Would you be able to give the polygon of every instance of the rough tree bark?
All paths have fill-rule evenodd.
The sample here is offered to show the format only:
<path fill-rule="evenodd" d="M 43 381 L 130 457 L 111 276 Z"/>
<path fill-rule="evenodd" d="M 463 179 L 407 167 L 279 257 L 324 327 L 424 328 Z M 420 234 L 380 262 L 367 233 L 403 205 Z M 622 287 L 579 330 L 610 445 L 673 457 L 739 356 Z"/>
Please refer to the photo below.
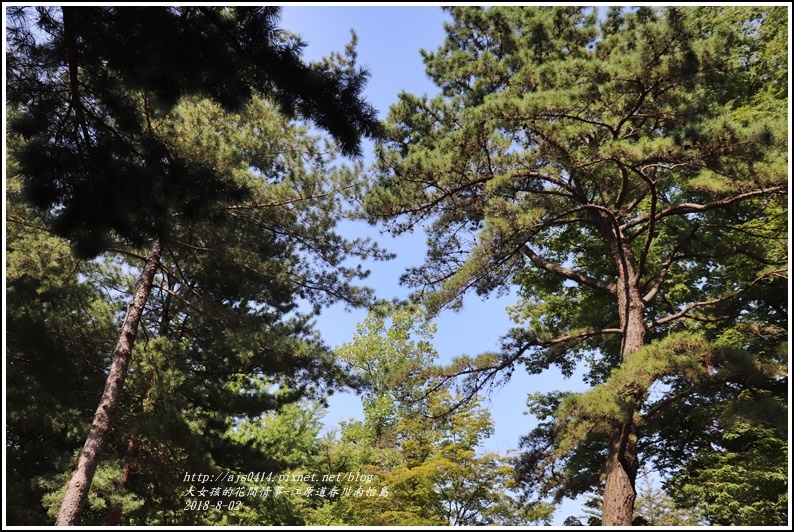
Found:
<path fill-rule="evenodd" d="M 120 331 L 119 337 L 115 347 L 104 391 L 97 409 L 87 438 L 70 481 L 55 523 L 56 526 L 76 525 L 88 496 L 89 491 L 100 457 L 111 431 L 114 417 L 118 407 L 124 382 L 131 358 L 133 345 L 141 319 L 144 307 L 151 291 L 154 276 L 158 268 L 161 256 L 161 245 L 159 240 L 155 240 L 146 259 Z"/>
<path fill-rule="evenodd" d="M 637 439 L 637 428 L 634 418 L 637 409 L 632 407 L 631 412 L 626 412 L 626 417 L 615 425 L 610 436 L 609 452 L 606 467 L 606 475 L 602 513 L 602 526 L 630 526 L 632 523 L 636 493 L 635 483 L 638 467 L 638 461 L 636 449 Z M 628 357 L 643 346 L 645 338 L 644 312 L 645 308 L 638 282 L 639 274 L 633 252 L 627 240 L 613 221 L 602 216 L 599 224 L 601 231 L 607 242 L 616 264 L 618 273 L 617 292 L 619 315 L 622 332 L 621 363 L 625 363 Z"/>

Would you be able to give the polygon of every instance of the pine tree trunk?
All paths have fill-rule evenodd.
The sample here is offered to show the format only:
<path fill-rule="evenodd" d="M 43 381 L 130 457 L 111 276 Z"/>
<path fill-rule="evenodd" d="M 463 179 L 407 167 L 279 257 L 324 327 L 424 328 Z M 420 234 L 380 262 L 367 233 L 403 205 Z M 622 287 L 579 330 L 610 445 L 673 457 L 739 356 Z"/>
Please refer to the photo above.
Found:
<path fill-rule="evenodd" d="M 89 433 L 70 481 L 56 520 L 55 525 L 60 526 L 76 525 L 87 499 L 90 487 L 99 462 L 100 455 L 108 439 L 119 403 L 124 382 L 131 358 L 133 344 L 141 319 L 144 307 L 149 296 L 161 256 L 161 245 L 159 240 L 155 240 L 143 268 L 121 329 L 114 352 L 104 391 L 94 417 Z"/>
<path fill-rule="evenodd" d="M 632 522 L 636 495 L 635 485 L 638 463 L 636 448 L 637 440 L 637 428 L 633 418 L 636 412 L 635 407 L 621 423 L 614 427 L 610 436 L 609 452 L 606 469 L 606 478 L 602 516 L 602 526 L 630 526 Z M 637 351 L 644 344 L 645 330 L 643 322 L 643 313 L 644 307 L 637 288 L 631 288 L 626 295 L 627 302 L 622 351 L 622 362 L 626 361 L 627 356 Z"/>
<path fill-rule="evenodd" d="M 602 513 L 602 526 L 631 526 L 633 517 L 636 494 L 635 484 L 638 467 L 636 447 L 638 433 L 634 419 L 636 407 L 630 412 L 626 412 L 626 417 L 614 426 L 610 435 Z M 621 363 L 625 363 L 628 356 L 640 349 L 644 344 L 646 331 L 644 323 L 644 314 L 645 306 L 639 289 L 638 276 L 632 250 L 627 241 L 618 231 L 613 231 L 614 226 L 610 223 L 602 223 L 602 234 L 606 236 L 618 270 L 617 296 L 620 320 L 622 330 Z"/>
<path fill-rule="evenodd" d="M 636 430 L 633 423 L 628 422 L 614 428 L 610 440 L 609 454 L 606 469 L 606 477 L 602 513 L 602 526 L 628 526 L 632 524 L 636 494 L 635 483 L 638 466 L 636 451 Z"/>

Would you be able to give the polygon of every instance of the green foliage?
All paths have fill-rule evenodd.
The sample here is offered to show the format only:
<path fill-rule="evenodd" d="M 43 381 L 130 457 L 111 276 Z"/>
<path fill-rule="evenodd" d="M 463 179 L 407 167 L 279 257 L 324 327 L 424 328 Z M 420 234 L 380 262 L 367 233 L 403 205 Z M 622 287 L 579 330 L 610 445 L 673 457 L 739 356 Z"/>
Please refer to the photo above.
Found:
<path fill-rule="evenodd" d="M 508 457 L 481 451 L 484 440 L 494 431 L 490 415 L 477 397 L 465 397 L 454 395 L 432 365 L 437 357 L 432 341 L 435 327 L 421 308 L 415 305 L 398 306 L 384 303 L 373 309 L 359 326 L 353 341 L 338 348 L 338 353 L 363 382 L 364 419 L 343 424 L 340 440 L 330 440 L 319 464 L 332 467 L 332 471 L 363 470 L 377 479 L 373 486 L 380 495 L 373 497 L 343 497 L 319 507 L 311 524 L 328 525 L 415 526 L 510 524 L 516 525 L 550 520 L 550 509 L 543 505 L 522 506 L 513 496 L 512 468 Z"/>
<path fill-rule="evenodd" d="M 612 374 L 605 382 L 584 393 L 568 395 L 556 408 L 555 413 L 561 437 L 556 446 L 556 453 L 560 456 L 565 456 L 592 434 L 600 434 L 605 437 L 616 421 L 634 415 L 635 400 L 638 393 L 647 394 L 653 385 L 671 375 L 699 384 L 710 379 L 717 356 L 709 343 L 697 334 L 682 332 L 668 335 L 661 340 L 645 346 L 631 355 L 620 367 L 613 369 Z M 642 424 L 641 414 L 637 413 L 637 423 Z"/>
<path fill-rule="evenodd" d="M 183 86 L 139 86 L 152 71 L 132 73 L 137 79 L 121 79 L 128 65 L 107 64 L 102 35 L 78 48 L 82 59 L 103 63 L 103 69 L 77 69 L 83 83 L 79 101 L 55 102 L 71 89 L 63 50 L 52 44 L 69 39 L 68 20 L 50 17 L 56 8 L 40 8 L 32 19 L 17 9 L 13 14 L 12 93 L 8 191 L 9 367 L 9 455 L 17 489 L 10 501 L 10 523 L 40 525 L 49 521 L 41 501 L 46 496 L 48 508 L 64 496 L 54 487 L 73 466 L 74 451 L 85 437 L 113 344 L 143 251 L 135 245 L 167 228 L 167 242 L 144 314 L 117 419 L 84 522 L 133 525 L 202 524 L 207 519 L 199 512 L 184 512 L 185 472 L 284 470 L 294 457 L 273 454 L 274 441 L 254 448 L 235 436 L 234 427 L 303 398 L 321 399 L 338 388 L 353 384 L 313 329 L 310 316 L 336 301 L 356 306 L 369 302 L 372 291 L 355 284 L 368 274 L 349 259 L 387 256 L 373 242 L 343 238 L 334 228 L 342 217 L 345 191 L 354 189 L 359 168 L 337 164 L 337 153 L 355 151 L 362 128 L 340 146 L 283 116 L 284 104 L 316 124 L 350 113 L 366 121 L 369 110 L 358 97 L 366 74 L 355 69 L 354 58 L 341 56 L 310 67 L 299 62 L 297 48 L 271 61 L 297 61 L 296 68 L 315 82 L 295 88 L 270 86 L 282 99 L 275 102 L 262 98 L 259 89 L 238 102 L 227 100 L 243 93 L 197 91 L 188 79 Z M 192 10 L 85 8 L 70 21 L 84 23 L 79 31 L 103 32 L 102 13 L 119 24 L 137 11 L 140 23 L 196 17 L 195 24 L 218 28 L 245 20 L 252 31 L 273 8 L 231 9 L 228 20 L 214 20 L 216 8 Z M 30 105 L 35 90 L 22 70 L 35 68 L 54 54 L 53 72 L 40 70 L 42 81 L 65 87 Z M 47 212 L 27 206 L 37 181 L 63 195 L 64 209 Z M 346 87 L 336 103 L 360 108 L 339 109 L 310 91 Z M 90 254 L 113 248 L 90 263 L 72 258 L 70 245 Z M 66 126 L 47 137 L 58 121 L 43 120 L 61 106 Z M 81 131 L 78 107 L 90 111 L 88 141 Z M 46 25 L 53 42 L 28 33 L 32 24 Z M 297 524 L 294 518 L 272 513 L 274 524 Z M 349 124 L 325 124 L 343 138 Z M 246 194 L 224 194 L 215 187 L 221 183 Z M 289 44 L 277 33 L 255 37 Z M 61 151 L 54 155 L 41 145 L 52 140 Z M 122 35 L 108 47 L 138 35 Z M 86 201 L 101 212 L 80 209 Z M 69 234 L 70 242 L 52 234 Z"/>
<path fill-rule="evenodd" d="M 786 526 L 788 518 L 788 465 L 786 459 L 789 449 L 788 440 L 774 429 L 757 427 L 746 421 L 724 430 L 718 449 L 703 451 L 688 463 L 686 470 L 671 481 L 669 486 L 679 504 L 700 509 L 709 523 L 720 526 Z"/>
<path fill-rule="evenodd" d="M 422 226 L 429 232 L 426 263 L 407 272 L 402 280 L 417 290 L 433 312 L 461 305 L 465 294 L 520 293 L 510 312 L 516 323 L 497 351 L 455 361 L 446 371 L 466 377 L 469 394 L 505 379 L 521 365 L 535 375 L 555 364 L 568 377 L 584 364 L 592 390 L 582 395 L 533 397 L 543 414 L 540 425 L 527 437 L 517 467 L 528 497 L 563 497 L 591 492 L 602 485 L 607 442 L 622 423 L 632 427 L 627 439 L 643 459 L 664 464 L 663 474 L 696 479 L 688 458 L 720 447 L 744 392 L 775 405 L 766 417 L 747 411 L 740 416 L 754 427 L 782 427 L 787 303 L 783 301 L 788 270 L 788 166 L 786 9 L 772 6 L 730 7 L 611 8 L 601 21 L 591 7 L 454 6 L 445 42 L 435 51 L 423 52 L 428 74 L 442 90 L 436 98 L 403 94 L 389 112 L 386 140 L 378 146 L 378 173 L 363 201 L 365 217 L 398 233 Z M 770 463 L 779 464 L 781 447 L 768 447 Z M 623 465 L 630 480 L 632 475 L 631 457 Z M 767 513 L 768 524 L 779 522 L 777 514 Z"/>
<path fill-rule="evenodd" d="M 702 516 L 695 506 L 693 511 L 677 507 L 674 500 L 653 481 L 650 474 L 646 471 L 637 483 L 637 502 L 635 506 L 635 516 L 634 523 L 646 526 L 698 526 L 703 524 Z"/>
<path fill-rule="evenodd" d="M 337 348 L 337 354 L 350 368 L 352 374 L 360 380 L 365 393 L 363 401 L 367 439 L 377 442 L 392 436 L 401 414 L 398 404 L 420 396 L 428 385 L 423 383 L 423 374 L 438 355 L 430 342 L 437 328 L 424 317 L 419 307 L 399 307 L 384 302 L 376 306 L 359 325 L 352 341 Z"/>
<path fill-rule="evenodd" d="M 69 470 L 74 454 L 87 432 L 86 422 L 95 406 L 97 389 L 101 384 L 115 324 L 118 301 L 107 288 L 118 282 L 119 274 L 113 266 L 76 260 L 71 255 L 68 242 L 46 232 L 46 221 L 20 201 L 20 182 L 15 178 L 13 161 L 9 161 L 6 185 L 6 240 L 5 359 L 6 443 L 7 519 L 9 524 L 34 525 L 49 521 L 40 501 L 49 489 L 47 482 L 58 473 Z"/>
<path fill-rule="evenodd" d="M 231 500 L 242 500 L 242 505 L 234 510 L 226 510 L 204 513 L 201 524 L 227 526 L 292 526 L 305 525 L 312 506 L 313 497 L 292 493 L 296 490 L 303 494 L 315 484 L 303 481 L 304 476 L 310 474 L 310 467 L 320 450 L 319 434 L 322 427 L 321 418 L 325 410 L 317 403 L 302 401 L 284 406 L 277 411 L 268 412 L 259 417 L 241 420 L 230 429 L 227 436 L 233 441 L 268 459 L 271 463 L 270 467 L 258 469 L 246 468 L 236 470 L 242 474 L 255 473 L 252 477 L 234 484 L 233 488 L 243 487 L 244 497 L 229 496 L 220 498 L 227 504 Z M 271 492 L 277 486 L 283 489 L 283 494 L 276 496 Z M 270 492 L 263 497 L 263 490 L 266 486 Z M 289 480 L 278 481 L 282 477 Z"/>
<path fill-rule="evenodd" d="M 85 517 L 90 521 L 101 520 L 107 511 L 114 505 L 121 505 L 128 511 L 134 511 L 142 507 L 145 503 L 144 499 L 140 498 L 134 494 L 117 490 L 122 476 L 122 468 L 120 463 L 114 463 L 104 462 L 98 469 L 93 481 L 87 504 Z M 48 491 L 41 501 L 47 510 L 47 514 L 51 520 L 55 519 L 59 511 L 61 503 L 64 497 L 70 473 L 64 473 L 49 481 L 41 481 L 42 487 Z"/>
<path fill-rule="evenodd" d="M 631 421 L 639 455 L 660 469 L 666 492 L 639 486 L 635 517 L 653 525 L 693 524 L 687 508 L 708 524 L 767 526 L 787 523 L 788 381 L 787 10 L 779 6 L 610 9 L 603 21 L 589 8 L 453 7 L 444 45 L 422 55 L 442 94 L 434 99 L 403 94 L 391 111 L 374 181 L 362 200 L 368 219 L 388 220 L 396 233 L 422 225 L 429 228 L 429 260 L 403 277 L 425 295 L 430 312 L 462 304 L 464 294 L 519 291 L 510 313 L 517 325 L 497 350 L 434 368 L 433 326 L 419 306 L 378 305 L 351 341 L 333 354 L 316 335 L 309 317 L 330 303 L 368 304 L 372 293 L 353 284 L 367 274 L 348 259 L 388 256 L 369 241 L 344 239 L 335 229 L 350 195 L 362 195 L 359 166 L 337 166 L 334 157 L 358 153 L 359 136 L 379 133 L 373 110 L 360 97 L 367 74 L 355 66 L 355 35 L 347 51 L 310 66 L 299 61 L 300 42 L 275 28 L 279 8 L 57 8 L 9 8 L 9 148 L 7 192 L 7 464 L 9 524 L 42 525 L 57 507 L 100 388 L 114 334 L 146 239 L 161 236 L 167 245 L 144 316 L 117 424 L 89 496 L 84 522 L 135 525 L 522 525 L 548 521 L 553 507 L 537 500 L 591 493 L 603 485 L 604 443 L 617 422 Z M 518 366 L 537 374 L 556 364 L 569 376 L 586 361 L 591 391 L 530 396 L 529 409 L 540 421 L 516 458 L 481 451 L 493 424 L 478 395 L 485 384 L 507 379 Z M 285 497 L 251 497 L 238 512 L 186 513 L 184 472 L 256 471 L 290 474 Z M 365 419 L 342 424 L 341 433 L 320 436 L 320 408 L 296 401 L 321 398 L 343 385 L 362 390 Z M 372 496 L 307 496 L 337 484 L 305 479 L 352 472 L 368 476 Z M 641 295 L 643 347 L 626 354 L 624 291 Z M 335 139 L 331 143 L 290 120 L 309 119 Z M 449 389 L 452 378 L 467 374 L 462 396 Z M 362 485 L 347 479 L 337 486 L 354 490 Z"/>
<path fill-rule="evenodd" d="M 348 169 L 330 169 L 334 147 L 291 124 L 267 104 L 258 100 L 238 114 L 229 114 L 210 102 L 186 100 L 156 129 L 178 152 L 191 154 L 256 190 L 248 201 L 218 210 L 211 220 L 175 225 L 175 240 L 163 260 L 144 320 L 147 335 L 131 367 L 121 424 L 125 437 L 137 441 L 139 457 L 134 459 L 146 473 L 127 487 L 134 492 L 155 495 L 162 505 L 129 512 L 127 522 L 161 522 L 240 524 L 258 522 L 257 514 L 269 514 L 272 524 L 302 524 L 301 498 L 294 498 L 295 507 L 257 508 L 226 515 L 183 512 L 184 471 L 268 471 L 276 473 L 298 466 L 274 451 L 277 441 L 254 446 L 239 436 L 249 430 L 247 422 L 306 396 L 319 400 L 339 387 L 353 384 L 311 327 L 310 316 L 298 312 L 301 300 L 310 304 L 310 313 L 339 298 L 355 306 L 367 301 L 370 292 L 350 284 L 365 272 L 340 265 L 350 255 L 379 251 L 365 242 L 348 242 L 334 233 L 341 200 L 339 192 L 352 174 Z M 306 448 L 290 440 L 295 449 Z M 249 128 L 257 122 L 258 133 Z M 163 439 L 173 444 L 163 448 Z"/>
<path fill-rule="evenodd" d="M 249 191 L 220 169 L 174 153 L 151 126 L 185 97 L 205 96 L 229 111 L 242 109 L 253 96 L 269 98 L 286 117 L 310 120 L 333 136 L 345 156 L 360 155 L 360 136 L 376 137 L 380 129 L 374 109 L 360 97 L 369 74 L 348 61 L 344 64 L 330 61 L 307 66 L 299 57 L 304 44 L 277 28 L 280 7 L 146 7 L 120 8 L 112 6 L 73 7 L 11 7 L 8 12 L 9 69 L 8 102 L 20 112 L 9 121 L 10 129 L 27 140 L 14 150 L 27 199 L 36 207 L 53 211 L 52 230 L 70 239 L 77 253 L 91 258 L 121 242 L 139 246 L 152 237 L 170 242 L 175 215 L 190 220 L 223 201 L 240 201 Z"/>

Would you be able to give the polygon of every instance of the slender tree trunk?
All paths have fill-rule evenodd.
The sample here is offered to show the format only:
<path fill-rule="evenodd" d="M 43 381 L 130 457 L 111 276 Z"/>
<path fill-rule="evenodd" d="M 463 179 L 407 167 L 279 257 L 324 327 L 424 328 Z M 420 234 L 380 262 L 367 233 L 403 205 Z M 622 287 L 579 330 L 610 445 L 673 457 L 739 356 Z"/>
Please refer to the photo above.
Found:
<path fill-rule="evenodd" d="M 628 526 L 632 524 L 636 494 L 635 482 L 639 464 L 636 449 L 638 433 L 635 421 L 636 407 L 630 412 L 626 412 L 626 417 L 614 426 L 610 435 L 602 513 L 602 526 Z M 615 260 L 618 271 L 617 295 L 622 332 L 621 363 L 625 363 L 628 356 L 640 349 L 644 344 L 645 337 L 644 314 L 645 306 L 640 293 L 635 261 L 631 248 L 620 232 L 607 220 L 602 220 L 602 233 L 607 239 L 611 253 Z"/>
<path fill-rule="evenodd" d="M 60 526 L 77 524 L 88 495 L 91 484 L 98 465 L 99 459 L 110 433 L 131 358 L 133 345 L 145 304 L 149 296 L 161 256 L 161 245 L 159 240 L 155 240 L 142 270 L 120 332 L 113 356 L 104 391 L 94 417 L 89 433 L 70 481 L 55 524 Z"/>

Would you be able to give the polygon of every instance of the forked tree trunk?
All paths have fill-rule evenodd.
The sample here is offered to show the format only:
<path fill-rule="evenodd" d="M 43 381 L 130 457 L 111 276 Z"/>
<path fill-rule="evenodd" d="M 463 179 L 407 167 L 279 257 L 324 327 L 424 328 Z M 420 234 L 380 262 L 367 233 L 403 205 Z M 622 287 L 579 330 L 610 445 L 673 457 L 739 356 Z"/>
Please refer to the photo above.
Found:
<path fill-rule="evenodd" d="M 602 526 L 628 526 L 632 524 L 636 494 L 635 482 L 638 466 L 636 450 L 636 430 L 633 423 L 627 422 L 614 428 L 610 438 L 610 444 L 606 470 L 606 480 L 603 499 L 602 516 Z"/>
<path fill-rule="evenodd" d="M 155 240 L 147 257 L 122 326 L 114 352 L 104 391 L 97 409 L 87 438 L 70 481 L 56 520 L 55 526 L 76 525 L 87 499 L 90 487 L 97 468 L 101 453 L 108 439 L 119 402 L 130 361 L 134 342 L 141 319 L 144 307 L 151 291 L 154 277 L 160 262 L 161 246 L 159 240 Z"/>

